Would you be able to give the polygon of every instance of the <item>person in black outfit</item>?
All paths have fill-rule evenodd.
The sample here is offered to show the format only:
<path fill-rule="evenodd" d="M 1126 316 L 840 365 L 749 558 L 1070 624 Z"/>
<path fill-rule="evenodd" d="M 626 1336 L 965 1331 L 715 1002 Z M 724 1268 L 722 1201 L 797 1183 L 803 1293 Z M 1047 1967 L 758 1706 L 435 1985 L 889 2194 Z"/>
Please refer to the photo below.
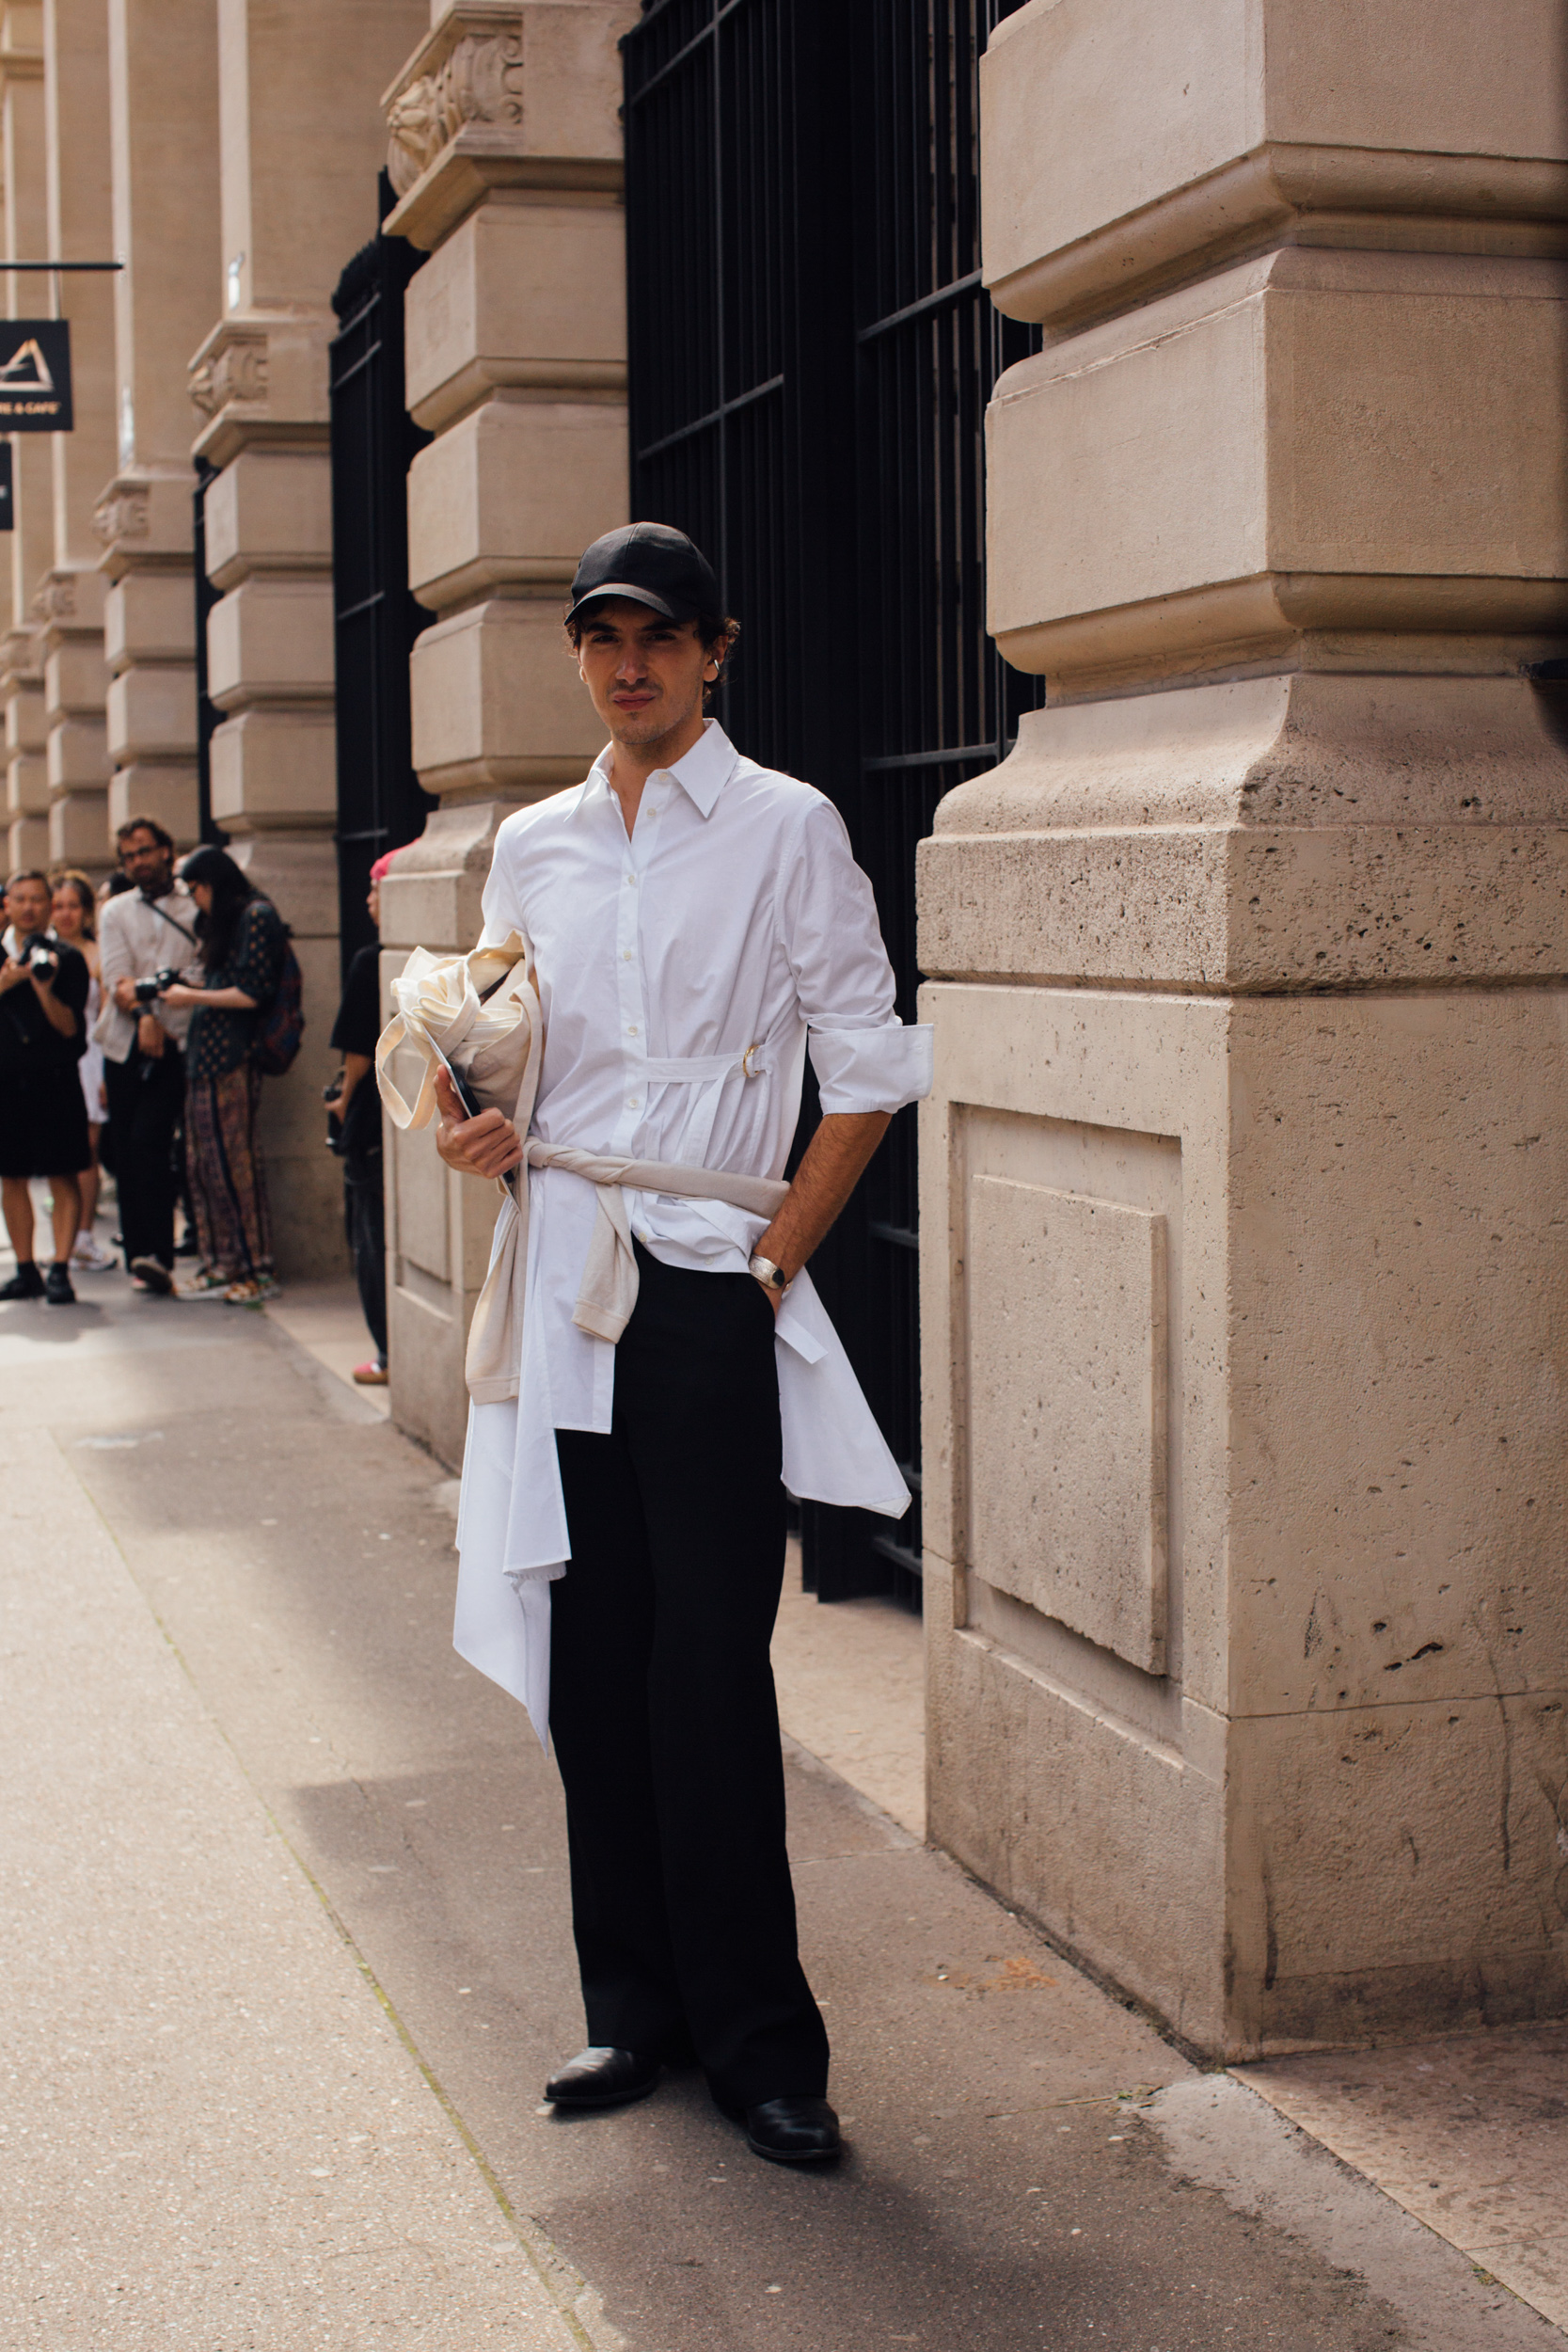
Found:
<path fill-rule="evenodd" d="M 16 1274 L 0 1289 L 0 1299 L 43 1298 L 48 1304 L 74 1304 L 69 1262 L 80 1216 L 79 1171 L 89 1157 L 86 1108 L 76 1069 L 86 1041 L 84 1016 L 91 979 L 85 959 L 50 932 L 51 885 L 40 871 L 13 874 L 5 892 L 5 961 L 0 966 L 0 1180 L 6 1226 L 17 1261 Z M 36 1264 L 30 1179 L 47 1177 L 53 1195 L 54 1260 L 46 1279 Z"/>
<path fill-rule="evenodd" d="M 381 1104 L 373 1073 L 373 1057 L 381 1025 L 378 942 L 360 948 L 351 961 L 330 1043 L 344 1057 L 341 1086 L 326 1098 L 341 1125 L 333 1145 L 344 1163 L 345 1228 L 354 1261 L 362 1311 L 375 1347 L 374 1359 L 354 1368 L 353 1378 L 361 1385 L 386 1385 L 388 1376 Z M 392 851 L 372 866 L 367 904 L 372 923 L 379 924 L 379 886 L 398 852 Z"/>

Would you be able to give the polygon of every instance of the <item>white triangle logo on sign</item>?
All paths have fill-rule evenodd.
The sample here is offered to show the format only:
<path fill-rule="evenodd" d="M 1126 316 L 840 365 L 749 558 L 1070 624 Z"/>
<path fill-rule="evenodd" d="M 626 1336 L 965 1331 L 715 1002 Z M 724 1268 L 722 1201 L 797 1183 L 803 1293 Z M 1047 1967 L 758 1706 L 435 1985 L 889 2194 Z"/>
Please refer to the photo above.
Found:
<path fill-rule="evenodd" d="M 0 384 L 26 384 L 44 390 L 54 390 L 54 379 L 37 340 L 30 337 L 0 368 Z"/>

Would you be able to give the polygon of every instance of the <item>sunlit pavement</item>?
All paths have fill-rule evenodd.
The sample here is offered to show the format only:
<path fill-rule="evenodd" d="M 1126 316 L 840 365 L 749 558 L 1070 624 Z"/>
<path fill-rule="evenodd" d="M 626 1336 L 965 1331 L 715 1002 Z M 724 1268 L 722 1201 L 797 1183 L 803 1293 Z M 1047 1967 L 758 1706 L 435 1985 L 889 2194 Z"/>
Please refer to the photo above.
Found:
<path fill-rule="evenodd" d="M 1230 2077 L 1206 2075 L 834 1773 L 791 1747 L 788 1771 L 804 1951 L 836 2044 L 833 2090 L 852 2150 L 836 2172 L 802 2177 L 757 2163 L 688 2074 L 636 2108 L 573 2122 L 542 2106 L 544 2074 L 581 2039 L 566 1909 L 559 1787 L 518 1709 L 451 1652 L 451 1477 L 266 1312 L 139 1298 L 115 1275 L 82 1279 L 77 1309 L 0 1308 L 0 1454 L 7 1478 L 4 2040 L 8 2075 L 1 2344 L 23 2345 L 627 2345 L 634 2352 L 853 2352 L 883 2343 L 1001 2352 L 1086 2342 L 1138 2352 L 1416 2345 L 1481 2352 L 1561 2344 L 1558 2332 Z"/>

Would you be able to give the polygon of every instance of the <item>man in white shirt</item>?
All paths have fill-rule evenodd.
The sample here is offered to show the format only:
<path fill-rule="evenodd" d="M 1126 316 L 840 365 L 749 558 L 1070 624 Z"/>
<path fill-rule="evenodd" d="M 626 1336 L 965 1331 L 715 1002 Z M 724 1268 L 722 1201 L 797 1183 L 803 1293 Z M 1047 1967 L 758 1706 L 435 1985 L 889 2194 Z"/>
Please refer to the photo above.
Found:
<path fill-rule="evenodd" d="M 165 1296 L 174 1291 L 174 1210 L 179 1189 L 177 1152 L 184 1101 L 183 1044 L 191 1012 L 170 1009 L 161 998 L 139 1003 L 135 985 L 169 969 L 195 980 L 203 977 L 197 967 L 195 902 L 173 875 L 175 843 L 165 828 L 150 818 L 136 816 L 119 828 L 117 839 L 122 868 L 135 887 L 108 899 L 100 917 L 101 984 L 105 1007 L 97 1034 L 105 1055 L 105 1083 L 126 1266 L 139 1288 Z"/>
<path fill-rule="evenodd" d="M 785 1490 L 898 1514 L 909 1498 L 804 1270 L 898 1108 L 929 1088 L 929 1032 L 901 1025 L 868 881 L 853 863 L 841 818 L 822 794 L 740 756 L 703 707 L 735 638 L 709 565 L 682 532 L 641 523 L 596 540 L 578 566 L 568 621 L 584 683 L 612 739 L 583 785 L 506 819 L 483 900 L 486 943 L 521 933 L 534 955 L 546 1041 L 531 1135 L 542 1145 L 778 1181 L 795 1133 L 807 1047 L 821 1085 L 823 1120 L 771 1219 L 724 1200 L 626 1190 L 640 1286 L 618 1342 L 573 1305 L 600 1202 L 594 1183 L 559 1164 L 531 1169 L 526 1313 L 516 1399 L 475 1404 L 465 1463 L 457 1646 L 539 1712 L 539 1659 L 548 1655 L 548 1717 L 566 1789 L 574 1918 L 590 2045 L 546 2086 L 560 2106 L 610 2106 L 653 2090 L 663 2063 L 696 2060 L 758 2155 L 799 2164 L 838 2154 L 838 2122 L 827 2102 L 828 2040 L 798 1957 L 778 1725 L 768 1653 L 784 1568 Z M 524 1143 L 497 1109 L 467 1119 L 443 1072 L 436 1148 L 453 1168 L 492 1179 L 519 1166 Z"/>

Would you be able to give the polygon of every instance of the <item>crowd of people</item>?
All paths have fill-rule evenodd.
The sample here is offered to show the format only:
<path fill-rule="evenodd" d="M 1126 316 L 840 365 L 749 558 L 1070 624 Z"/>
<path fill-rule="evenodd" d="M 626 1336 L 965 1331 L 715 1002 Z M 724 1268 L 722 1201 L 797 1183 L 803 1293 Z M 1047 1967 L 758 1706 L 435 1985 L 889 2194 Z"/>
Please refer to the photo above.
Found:
<path fill-rule="evenodd" d="M 16 1270 L 0 1288 L 0 1300 L 74 1304 L 73 1276 L 124 1267 L 135 1290 L 150 1295 L 253 1305 L 277 1294 L 272 1229 L 258 1120 L 263 1079 L 291 1066 L 303 1029 L 299 969 L 279 912 L 224 850 L 205 844 L 177 862 L 174 838 L 152 818 L 134 817 L 118 830 L 119 868 L 98 888 L 78 869 L 17 871 L 6 882 L 0 981 L 0 1189 Z M 333 1147 L 344 1158 L 346 1227 L 375 1354 L 354 1376 L 385 1383 L 387 1352 L 379 1103 L 370 1073 L 379 1018 L 374 948 L 355 959 L 333 1039 L 344 1066 L 329 1095 Z M 119 1253 L 97 1232 L 103 1168 L 113 1174 Z M 40 1266 L 32 1184 L 49 1184 L 52 1257 Z M 372 876 L 372 914 L 387 864 Z"/>

